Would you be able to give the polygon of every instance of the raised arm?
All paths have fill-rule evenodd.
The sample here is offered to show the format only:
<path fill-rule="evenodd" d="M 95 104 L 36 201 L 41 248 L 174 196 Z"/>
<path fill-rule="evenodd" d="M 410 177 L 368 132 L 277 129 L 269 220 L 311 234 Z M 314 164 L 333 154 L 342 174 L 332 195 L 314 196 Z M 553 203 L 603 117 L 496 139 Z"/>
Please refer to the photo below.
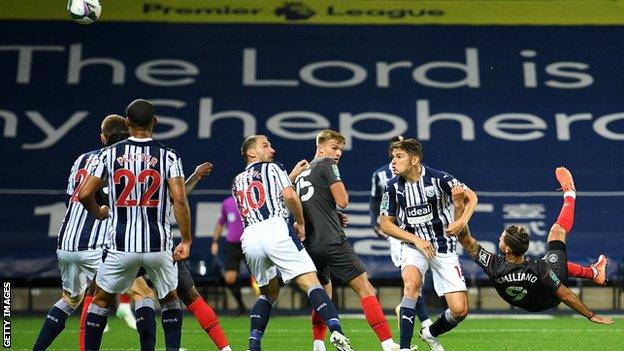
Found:
<path fill-rule="evenodd" d="M 208 175 L 209 175 L 213 168 L 213 164 L 209 162 L 205 162 L 197 166 L 193 174 L 186 180 L 184 184 L 185 188 L 187 194 L 191 192 L 195 187 L 199 181 L 200 181 Z"/>
<path fill-rule="evenodd" d="M 304 170 L 309 166 L 309 162 L 307 160 L 303 159 L 297 163 L 291 172 L 290 171 L 289 177 L 290 181 L 294 184 L 296 180 L 296 179 L 299 175 Z"/>
<path fill-rule="evenodd" d="M 451 189 L 462 188 L 463 190 L 463 200 L 460 200 L 460 204 L 456 204 L 455 196 L 452 195 L 455 206 L 459 205 L 463 207 L 463 210 L 458 218 L 457 216 L 458 212 L 456 212 L 456 217 L 454 222 L 447 227 L 446 232 L 451 235 L 456 235 L 460 233 L 463 228 L 467 225 L 476 207 L 478 200 L 476 193 L 469 188 L 468 187 L 456 185 Z"/>
<path fill-rule="evenodd" d="M 464 200 L 467 195 L 466 189 L 463 186 L 457 185 L 452 188 L 452 198 L 454 205 L 454 217 L 456 221 L 465 213 L 465 209 L 467 201 Z M 458 240 L 460 243 L 468 253 L 472 259 L 475 259 L 477 255 L 479 243 L 471 235 L 468 225 L 465 225 L 461 232 L 457 236 Z M 451 233 L 448 234 L 452 235 Z"/>
<path fill-rule="evenodd" d="M 592 322 L 599 324 L 605 324 L 610 325 L 614 323 L 613 319 L 594 314 L 569 288 L 561 284 L 555 293 L 560 298 L 562 302 L 575 311 L 581 315 L 587 318 Z"/>
<path fill-rule="evenodd" d="M 176 261 L 188 258 L 190 251 L 190 246 L 192 241 L 191 234 L 191 222 L 190 211 L 185 189 L 183 177 L 174 177 L 167 180 L 173 203 L 174 213 L 182 238 L 181 242 L 174 250 L 174 258 Z"/>

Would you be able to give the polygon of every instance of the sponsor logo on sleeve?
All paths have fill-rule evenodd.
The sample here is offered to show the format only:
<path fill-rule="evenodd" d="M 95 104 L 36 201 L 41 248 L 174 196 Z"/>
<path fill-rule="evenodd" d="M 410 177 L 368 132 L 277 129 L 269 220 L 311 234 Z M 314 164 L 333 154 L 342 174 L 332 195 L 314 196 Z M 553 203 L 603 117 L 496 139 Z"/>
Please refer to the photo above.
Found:
<path fill-rule="evenodd" d="M 488 252 L 481 248 L 479 251 L 478 256 L 478 262 L 484 266 L 486 266 L 488 265 L 491 258 L 491 253 Z"/>

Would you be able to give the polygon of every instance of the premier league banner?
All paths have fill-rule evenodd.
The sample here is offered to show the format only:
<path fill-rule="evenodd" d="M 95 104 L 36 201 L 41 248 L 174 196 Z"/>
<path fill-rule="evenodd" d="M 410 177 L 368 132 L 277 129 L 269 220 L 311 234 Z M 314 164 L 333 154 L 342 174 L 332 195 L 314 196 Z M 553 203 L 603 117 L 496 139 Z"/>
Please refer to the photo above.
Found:
<path fill-rule="evenodd" d="M 178 23 L 103 21 L 84 27 L 69 21 L 37 21 L 3 20 L 0 24 L 0 144 L 4 155 L 0 188 L 1 222 L 0 266 L 3 276 L 27 278 L 57 276 L 54 241 L 65 210 L 65 190 L 71 165 L 80 153 L 100 148 L 100 123 L 107 114 L 123 114 L 126 104 L 137 98 L 149 99 L 155 106 L 158 119 L 155 138 L 181 153 L 187 177 L 200 162 L 211 161 L 216 167 L 191 195 L 194 240 L 192 263 L 210 259 L 209 247 L 220 201 L 230 192 L 232 178 L 245 166 L 240 154 L 241 139 L 250 134 L 266 134 L 277 151 L 276 159 L 290 169 L 301 159 L 311 160 L 315 152 L 315 133 L 330 127 L 346 136 L 346 144 L 339 168 L 352 200 L 347 212 L 353 219 L 347 234 L 374 278 L 396 278 L 398 273 L 389 260 L 387 243 L 376 236 L 370 227 L 368 204 L 372 171 L 388 163 L 388 140 L 398 134 L 419 139 L 424 144 L 424 164 L 446 171 L 476 191 L 481 201 L 470 225 L 474 234 L 494 251 L 504 224 L 525 224 L 532 234 L 531 256 L 543 256 L 548 230 L 558 215 L 562 201 L 554 175 L 554 168 L 563 164 L 573 172 L 579 192 L 575 226 L 568 240 L 569 259 L 587 264 L 602 252 L 615 262 L 624 262 L 623 185 L 624 99 L 623 26 L 450 25 L 398 25 L 306 24 L 302 21 L 279 24 Z M 466 261 L 464 271 L 478 279 L 480 272 Z M 283 21 L 285 15 L 269 14 Z"/>

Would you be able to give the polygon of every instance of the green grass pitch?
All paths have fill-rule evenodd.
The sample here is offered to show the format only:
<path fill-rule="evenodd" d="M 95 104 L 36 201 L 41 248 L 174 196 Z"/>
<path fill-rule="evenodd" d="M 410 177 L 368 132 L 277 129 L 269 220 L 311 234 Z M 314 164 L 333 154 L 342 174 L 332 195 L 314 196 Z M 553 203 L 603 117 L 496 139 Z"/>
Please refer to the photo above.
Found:
<path fill-rule="evenodd" d="M 549 319 L 472 318 L 470 316 L 458 328 L 439 338 L 447 351 L 460 350 L 485 351 L 552 350 L 578 351 L 583 350 L 623 350 L 624 340 L 624 318 L 618 318 L 613 326 L 596 325 L 582 318 L 560 317 Z M 271 319 L 263 340 L 263 350 L 312 351 L 310 322 L 308 317 L 277 316 Z M 110 331 L 103 336 L 102 350 L 139 350 L 138 335 L 121 321 L 115 317 L 109 318 Z M 12 350 L 29 350 L 32 346 L 43 321 L 44 313 L 39 317 L 12 317 Z M 345 332 L 351 339 L 355 351 L 382 350 L 376 337 L 364 319 L 344 317 L 342 321 Z M 192 314 L 185 314 L 182 337 L 182 346 L 188 350 L 217 350 L 204 331 L 200 329 Z M 246 350 L 249 321 L 247 317 L 221 317 L 220 321 L 234 351 Z M 77 339 L 78 317 L 72 316 L 68 321 L 64 331 L 51 346 L 50 350 L 77 350 Z M 158 322 L 157 349 L 164 350 L 162 330 Z M 427 346 L 418 338 L 416 330 L 413 342 L 422 350 L 428 350 Z M 398 340 L 395 317 L 389 317 L 395 340 Z M 327 351 L 335 349 L 327 341 Z"/>

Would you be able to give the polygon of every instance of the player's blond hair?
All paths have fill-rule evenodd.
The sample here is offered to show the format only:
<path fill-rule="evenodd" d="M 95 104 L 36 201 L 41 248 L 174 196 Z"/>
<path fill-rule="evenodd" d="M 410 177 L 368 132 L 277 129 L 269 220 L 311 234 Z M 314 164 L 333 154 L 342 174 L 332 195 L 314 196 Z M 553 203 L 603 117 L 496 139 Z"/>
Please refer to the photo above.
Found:
<path fill-rule="evenodd" d="M 119 115 L 115 114 L 111 114 L 104 118 L 101 124 L 101 133 L 107 138 L 115 134 L 128 134 L 128 127 L 125 118 Z"/>
<path fill-rule="evenodd" d="M 316 144 L 317 146 L 322 144 L 329 140 L 334 140 L 339 143 L 344 145 L 345 143 L 345 138 L 338 132 L 332 130 L 326 129 L 319 132 L 316 137 Z"/>

